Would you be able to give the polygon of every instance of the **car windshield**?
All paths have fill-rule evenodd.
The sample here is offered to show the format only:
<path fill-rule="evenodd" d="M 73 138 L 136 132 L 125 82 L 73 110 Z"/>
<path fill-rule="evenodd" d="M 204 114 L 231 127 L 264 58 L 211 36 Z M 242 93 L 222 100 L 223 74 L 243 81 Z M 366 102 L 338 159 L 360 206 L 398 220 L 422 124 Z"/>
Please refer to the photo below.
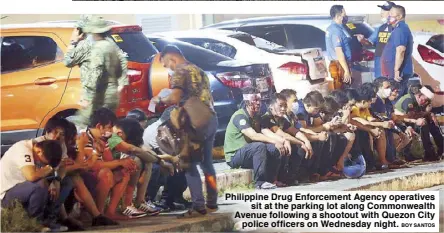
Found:
<path fill-rule="evenodd" d="M 119 47 L 121 49 L 126 53 L 128 57 L 127 56 L 128 61 L 143 63 L 148 62 L 152 56 L 158 53 L 157 49 L 153 46 L 151 42 L 144 36 L 142 32 L 137 31 L 133 32 L 111 33 L 111 37 L 116 43 Z"/>
<path fill-rule="evenodd" d="M 252 36 L 253 39 L 255 43 L 255 46 L 258 48 L 268 52 L 282 52 L 288 50 L 283 46 L 275 43 L 256 36 Z"/>

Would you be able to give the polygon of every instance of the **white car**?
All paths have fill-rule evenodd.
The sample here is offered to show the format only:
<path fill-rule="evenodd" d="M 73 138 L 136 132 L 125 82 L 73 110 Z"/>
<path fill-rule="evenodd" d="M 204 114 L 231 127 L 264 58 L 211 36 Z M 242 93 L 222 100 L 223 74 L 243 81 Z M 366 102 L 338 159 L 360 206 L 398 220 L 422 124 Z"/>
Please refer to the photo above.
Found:
<path fill-rule="evenodd" d="M 331 23 L 331 16 L 323 15 L 290 15 L 288 16 L 276 16 L 252 18 L 233 20 L 218 23 L 204 27 L 203 29 L 221 29 L 239 31 L 245 32 L 250 34 L 284 46 L 288 49 L 314 48 L 322 48 L 326 60 L 327 66 L 330 62 L 326 52 L 325 35 L 326 30 Z M 370 49 L 364 49 L 353 34 L 362 34 L 367 38 L 373 33 L 374 29 L 365 22 L 365 15 L 350 16 L 345 28 L 352 38 L 351 44 L 353 65 L 352 68 L 352 75 L 353 79 L 357 80 L 357 84 L 367 82 L 372 82 L 374 79 L 374 52 Z"/>
<path fill-rule="evenodd" d="M 281 46 L 257 37 L 254 37 L 246 33 L 222 30 L 207 29 L 209 30 L 195 30 L 158 33 L 153 35 L 158 36 L 176 39 L 202 47 L 232 58 L 252 62 L 268 63 L 272 71 L 274 83 L 277 92 L 287 88 L 296 90 L 299 98 L 303 98 L 309 92 L 316 89 L 325 95 L 330 88 L 326 79 L 328 75 L 325 59 L 320 48 L 313 48 L 288 50 Z"/>

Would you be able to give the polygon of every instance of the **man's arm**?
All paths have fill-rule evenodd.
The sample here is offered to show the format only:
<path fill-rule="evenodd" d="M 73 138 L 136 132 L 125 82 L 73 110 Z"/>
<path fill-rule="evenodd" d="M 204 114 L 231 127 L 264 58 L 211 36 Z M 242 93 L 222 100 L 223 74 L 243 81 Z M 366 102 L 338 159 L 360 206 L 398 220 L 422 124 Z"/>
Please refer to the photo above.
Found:
<path fill-rule="evenodd" d="M 345 74 L 350 73 L 349 70 L 350 72 L 348 65 L 345 55 L 343 52 L 342 47 L 335 47 L 335 50 L 338 60 L 341 65 L 343 69 Z"/>
<path fill-rule="evenodd" d="M 401 45 L 396 47 L 396 56 L 394 69 L 395 75 L 396 78 L 396 73 L 400 74 L 400 69 L 402 64 L 404 60 L 405 50 L 406 52 L 406 47 L 403 45 Z"/>
<path fill-rule="evenodd" d="M 27 181 L 34 182 L 39 180 L 50 175 L 53 171 L 52 167 L 51 167 L 48 165 L 39 169 L 36 169 L 35 165 L 26 165 L 21 168 L 21 171 L 23 175 Z"/>
<path fill-rule="evenodd" d="M 122 152 L 128 154 L 132 154 L 140 158 L 143 162 L 148 163 L 154 163 L 158 161 L 158 159 L 155 155 L 148 152 L 148 151 L 141 148 L 128 143 L 124 141 L 120 142 L 122 143 L 117 144 L 115 148 L 114 149 L 120 152 Z"/>
<path fill-rule="evenodd" d="M 104 55 L 100 48 L 96 48 L 91 52 L 91 56 L 90 71 L 89 71 L 87 79 L 85 80 L 86 84 L 85 84 L 89 89 L 94 90 L 94 95 L 92 99 L 94 100 L 96 97 L 96 93 L 100 93 L 105 91 L 101 89 L 105 87 L 101 82 L 103 82 L 102 78 L 103 76 L 103 71 L 105 66 L 105 62 Z"/>
<path fill-rule="evenodd" d="M 63 61 L 65 65 L 66 66 L 70 68 L 80 64 L 84 62 L 89 58 L 91 50 L 92 47 L 90 42 L 86 41 L 81 41 L 76 45 L 69 45 L 68 48 L 67 52 L 65 53 Z"/>
<path fill-rule="evenodd" d="M 253 128 L 249 127 L 250 128 L 243 129 L 242 128 L 241 133 L 250 139 L 250 140 L 258 142 L 262 142 L 266 143 L 277 144 L 277 143 L 282 144 L 281 141 L 283 140 L 276 140 L 273 138 L 268 137 L 265 135 L 261 133 L 257 133 Z"/>

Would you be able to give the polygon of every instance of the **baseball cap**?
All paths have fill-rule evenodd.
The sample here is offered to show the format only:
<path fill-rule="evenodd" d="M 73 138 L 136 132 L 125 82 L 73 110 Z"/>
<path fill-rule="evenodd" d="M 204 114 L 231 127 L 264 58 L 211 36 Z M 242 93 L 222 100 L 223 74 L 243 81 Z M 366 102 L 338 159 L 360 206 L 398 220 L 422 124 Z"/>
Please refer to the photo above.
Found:
<path fill-rule="evenodd" d="M 385 1 L 387 2 L 383 4 L 385 5 L 379 5 L 377 6 L 386 11 L 389 11 L 392 7 L 396 5 L 396 4 L 390 1 Z"/>

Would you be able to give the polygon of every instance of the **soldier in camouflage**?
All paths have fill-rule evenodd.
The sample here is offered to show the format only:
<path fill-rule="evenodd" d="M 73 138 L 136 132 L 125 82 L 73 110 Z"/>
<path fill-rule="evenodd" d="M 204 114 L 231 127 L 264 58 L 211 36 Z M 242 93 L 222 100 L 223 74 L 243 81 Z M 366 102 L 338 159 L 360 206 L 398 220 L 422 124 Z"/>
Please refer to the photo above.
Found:
<path fill-rule="evenodd" d="M 67 67 L 73 67 L 79 65 L 80 69 L 82 92 L 79 104 L 82 108 L 77 113 L 74 121 L 78 127 L 84 128 L 88 125 L 90 116 L 94 110 L 104 106 L 114 111 L 117 109 L 119 102 L 119 94 L 125 85 L 128 85 L 127 72 L 127 63 L 126 56 L 111 39 L 105 35 L 111 29 L 102 18 L 85 15 L 76 24 L 71 37 L 70 45 L 67 52 L 64 57 L 64 62 Z M 90 32 L 90 35 L 85 35 Z M 88 28 L 89 22 L 91 24 Z M 89 29 L 89 32 L 85 31 Z"/>

